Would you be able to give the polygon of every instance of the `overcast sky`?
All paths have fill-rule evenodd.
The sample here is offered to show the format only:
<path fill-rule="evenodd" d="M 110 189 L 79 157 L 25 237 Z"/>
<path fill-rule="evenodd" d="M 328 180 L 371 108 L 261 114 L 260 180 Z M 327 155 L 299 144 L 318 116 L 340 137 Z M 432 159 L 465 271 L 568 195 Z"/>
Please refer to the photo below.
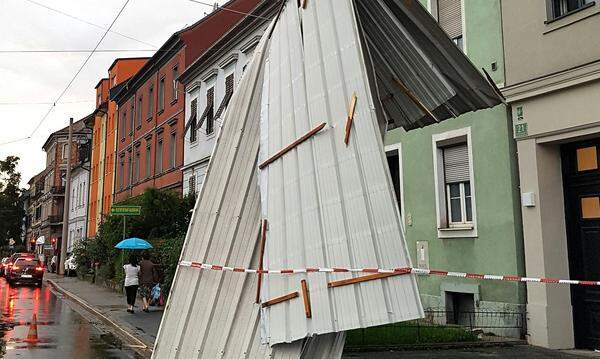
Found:
<path fill-rule="evenodd" d="M 50 107 L 47 103 L 55 100 L 87 57 L 88 53 L 7 53 L 4 51 L 25 50 L 92 50 L 106 31 L 50 10 L 39 5 L 44 5 L 105 28 L 112 22 L 125 0 L 33 0 L 0 0 L 0 125 L 0 143 L 29 136 Z M 32 176 L 45 169 L 45 155 L 41 147 L 50 133 L 68 125 L 68 118 L 80 119 L 94 110 L 95 86 L 100 78 L 106 77 L 108 68 L 116 57 L 128 57 L 151 56 L 152 52 L 137 52 L 95 53 L 67 92 L 48 117 L 31 139 L 13 144 L 0 145 L 0 158 L 15 154 L 21 158 L 19 169 L 22 173 L 24 186 Z M 211 11 L 211 7 L 184 0 L 131 0 L 111 30 L 127 36 L 109 33 L 98 49 L 149 49 L 151 46 L 126 38 L 131 37 L 159 47 L 171 34 L 196 21 Z M 216 0 L 205 0 L 211 4 Z M 222 4 L 226 0 L 218 0 Z"/>

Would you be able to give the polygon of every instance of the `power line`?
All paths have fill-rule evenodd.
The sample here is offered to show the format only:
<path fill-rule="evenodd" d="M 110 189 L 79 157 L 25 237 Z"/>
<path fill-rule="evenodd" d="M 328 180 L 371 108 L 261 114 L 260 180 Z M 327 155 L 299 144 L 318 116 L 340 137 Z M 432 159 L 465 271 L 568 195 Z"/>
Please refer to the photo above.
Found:
<path fill-rule="evenodd" d="M 62 50 L 52 49 L 48 49 L 46 50 L 0 50 L 0 54 L 7 54 L 30 53 L 34 54 L 39 53 L 89 53 L 93 51 L 92 49 L 72 49 L 74 50 L 66 49 Z M 99 49 L 94 52 L 99 53 L 103 53 L 126 52 L 157 52 L 157 49 Z M 172 51 L 172 50 L 163 50 L 159 52 Z"/>
<path fill-rule="evenodd" d="M 245 12 L 243 12 L 231 9 L 221 6 L 217 6 L 216 8 L 215 8 L 214 4 L 211 4 L 206 2 L 195 0 L 188 0 L 188 1 L 199 4 L 208 6 L 218 9 L 248 16 L 262 19 L 271 20 L 271 18 L 261 16 Z"/>
<path fill-rule="evenodd" d="M 48 105 L 55 104 L 52 102 L 0 102 L 0 105 L 10 106 L 15 105 Z M 62 101 L 58 103 L 61 104 L 69 104 L 82 103 L 86 103 L 95 102 L 95 100 L 75 100 L 73 101 Z"/>
<path fill-rule="evenodd" d="M 100 25 L 96 24 L 75 16 L 62 11 L 43 4 L 37 2 L 32 0 L 25 0 L 31 3 L 62 15 L 76 20 L 97 28 L 110 31 L 110 32 L 131 40 L 150 46 L 157 49 L 157 46 L 152 44 L 121 33 L 110 29 L 110 26 L 108 29 Z"/>
<path fill-rule="evenodd" d="M 92 51 L 87 57 L 81 66 L 77 71 L 57 98 L 51 105 L 46 113 L 38 123 L 33 130 L 29 136 L 23 138 L 10 141 L 4 143 L 0 143 L 0 147 L 2 145 L 23 141 L 31 138 L 38 130 L 43 123 L 45 121 L 56 105 L 68 90 L 98 48 L 118 19 L 126 7 L 130 0 L 126 0 L 121 8 Z"/>

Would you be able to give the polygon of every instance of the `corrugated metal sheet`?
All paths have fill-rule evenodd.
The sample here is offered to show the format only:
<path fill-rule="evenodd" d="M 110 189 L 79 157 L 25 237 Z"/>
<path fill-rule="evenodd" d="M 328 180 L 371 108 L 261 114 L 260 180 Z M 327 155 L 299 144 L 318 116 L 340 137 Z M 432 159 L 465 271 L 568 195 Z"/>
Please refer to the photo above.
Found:
<path fill-rule="evenodd" d="M 436 122 L 410 100 L 393 79 L 400 79 L 406 86 L 440 121 L 468 112 L 491 107 L 501 103 L 502 99 L 494 85 L 487 81 L 448 37 L 419 1 L 389 0 L 355 0 L 356 9 L 364 38 L 368 55 L 367 61 L 376 75 L 377 100 L 376 105 L 382 107 L 388 117 L 389 128 L 402 127 L 407 130 L 425 126 Z"/>
<path fill-rule="evenodd" d="M 259 133 L 259 117 L 262 81 L 262 52 L 268 41 L 264 37 L 257 49 L 255 59 L 248 69 L 232 99 L 219 135 L 206 178 L 198 199 L 181 258 L 187 260 L 211 261 L 245 267 L 256 267 L 259 259 L 258 241 L 260 217 L 260 198 L 258 186 L 256 160 L 258 155 Z M 261 358 L 282 359 L 315 358 L 341 358 L 344 335 L 316 336 L 309 339 L 271 347 L 260 342 L 259 304 L 254 304 L 257 284 L 257 276 L 238 273 L 220 273 L 180 267 L 177 271 L 167 307 L 161 323 L 153 358 L 233 358 Z"/>
<path fill-rule="evenodd" d="M 269 222 L 265 259 L 265 268 L 347 267 L 390 268 L 411 266 L 402 234 L 399 216 L 376 116 L 353 8 L 352 0 L 309 1 L 307 9 L 302 11 L 302 30 L 296 1 L 289 0 L 273 33 L 265 79 L 268 83 L 268 102 L 263 105 L 263 113 L 267 112 L 264 128 L 269 133 L 260 146 L 269 150 L 261 152 L 261 161 L 272 155 L 322 122 L 329 123 L 323 131 L 267 167 L 261 174 L 264 211 Z M 307 279 L 312 305 L 312 319 L 306 319 L 302 297 L 263 309 L 263 318 L 266 329 L 265 340 L 272 344 L 291 342 L 311 335 L 329 333 L 414 319 L 423 316 L 414 275 L 398 276 L 336 288 L 328 288 L 327 282 L 359 276 L 348 273 L 320 273 L 287 277 L 267 276 L 262 292 L 262 301 L 300 290 L 300 279 Z M 358 100 L 349 147 L 343 143 L 349 104 L 353 93 L 357 94 Z"/>

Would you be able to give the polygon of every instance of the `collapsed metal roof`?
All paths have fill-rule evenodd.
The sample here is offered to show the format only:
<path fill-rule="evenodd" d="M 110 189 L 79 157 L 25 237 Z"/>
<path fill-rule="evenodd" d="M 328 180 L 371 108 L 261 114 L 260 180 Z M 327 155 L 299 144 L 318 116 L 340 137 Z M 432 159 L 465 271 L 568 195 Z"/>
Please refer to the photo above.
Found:
<path fill-rule="evenodd" d="M 269 220 L 264 257 L 265 268 L 350 267 L 398 268 L 411 266 L 402 235 L 400 219 L 381 139 L 385 126 L 415 128 L 467 112 L 493 106 L 502 101 L 493 85 L 484 79 L 417 1 L 387 0 L 367 0 L 305 1 L 287 0 L 271 36 L 264 36 L 228 107 L 189 228 L 181 260 L 257 269 L 261 259 L 260 219 Z M 207 271 L 182 266 L 178 269 L 160 329 L 153 358 L 340 358 L 346 330 L 411 319 L 423 315 L 413 275 L 377 276 L 368 282 L 350 273 L 319 273 L 264 278 L 259 290 L 256 277 L 246 273 Z M 302 279 L 310 292 L 310 317 L 298 293 Z M 296 290 L 296 297 L 271 306 L 268 300 Z M 258 289 L 264 308 L 254 303 Z"/>
<path fill-rule="evenodd" d="M 265 35 L 257 48 L 254 60 L 249 66 L 233 96 L 217 141 L 209 168 L 195 208 L 181 256 L 182 260 L 199 260 L 226 263 L 240 267 L 257 267 L 259 255 L 258 244 L 260 216 L 260 198 L 256 173 L 256 164 L 259 142 L 259 119 L 263 70 L 262 54 L 268 42 Z M 340 358 L 343 345 L 343 335 L 317 336 L 306 341 L 274 346 L 263 344 L 260 339 L 259 304 L 255 303 L 257 280 L 256 276 L 236 273 L 202 272 L 195 269 L 180 267 L 177 272 L 158 335 L 153 358 L 262 358 L 285 359 L 310 358 Z"/>
<path fill-rule="evenodd" d="M 502 97 L 493 83 L 483 77 L 461 50 L 453 43 L 426 9 L 417 1 L 391 0 L 354 0 L 362 37 L 365 44 L 366 57 L 376 78 L 376 90 L 377 105 L 382 107 L 387 117 L 389 129 L 402 126 L 406 131 L 431 124 L 469 112 L 492 107 L 502 102 Z"/>
<path fill-rule="evenodd" d="M 324 122 L 326 126 L 308 140 L 266 166 L 261 170 L 262 211 L 269 224 L 266 241 L 265 268 L 399 268 L 411 266 L 403 235 L 395 197 L 374 106 L 352 0 L 309 1 L 306 8 L 298 10 L 294 1 L 288 2 L 273 32 L 265 69 L 260 163 L 264 163 L 273 155 Z M 311 316 L 306 315 L 304 299 L 299 297 L 263 309 L 262 316 L 266 331 L 264 340 L 270 344 L 287 343 L 311 336 L 410 320 L 422 317 L 423 313 L 414 275 L 379 276 L 374 280 L 334 287 L 330 283 L 363 276 L 355 273 L 309 273 L 290 276 L 266 276 L 262 291 L 262 302 L 301 291 L 301 280 L 305 281 L 310 293 Z M 348 146 L 344 143 L 349 108 L 354 95 L 357 99 Z"/>

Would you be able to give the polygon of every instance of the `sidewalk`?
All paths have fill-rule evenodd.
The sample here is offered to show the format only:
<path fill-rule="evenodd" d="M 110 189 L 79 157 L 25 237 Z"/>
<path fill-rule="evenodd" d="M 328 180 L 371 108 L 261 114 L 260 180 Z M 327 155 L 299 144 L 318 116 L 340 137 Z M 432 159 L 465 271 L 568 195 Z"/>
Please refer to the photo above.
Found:
<path fill-rule="evenodd" d="M 45 280 L 63 294 L 92 312 L 102 320 L 115 328 L 127 332 L 134 341 L 142 342 L 147 347 L 151 349 L 153 347 L 159 327 L 163 312 L 163 307 L 150 307 L 150 313 L 146 313 L 141 310 L 142 305 L 140 297 L 136 304 L 136 312 L 133 314 L 126 312 L 127 307 L 124 293 L 123 295 L 101 286 L 92 284 L 86 281 L 82 281 L 75 277 L 62 277 L 52 273 L 45 273 Z"/>

